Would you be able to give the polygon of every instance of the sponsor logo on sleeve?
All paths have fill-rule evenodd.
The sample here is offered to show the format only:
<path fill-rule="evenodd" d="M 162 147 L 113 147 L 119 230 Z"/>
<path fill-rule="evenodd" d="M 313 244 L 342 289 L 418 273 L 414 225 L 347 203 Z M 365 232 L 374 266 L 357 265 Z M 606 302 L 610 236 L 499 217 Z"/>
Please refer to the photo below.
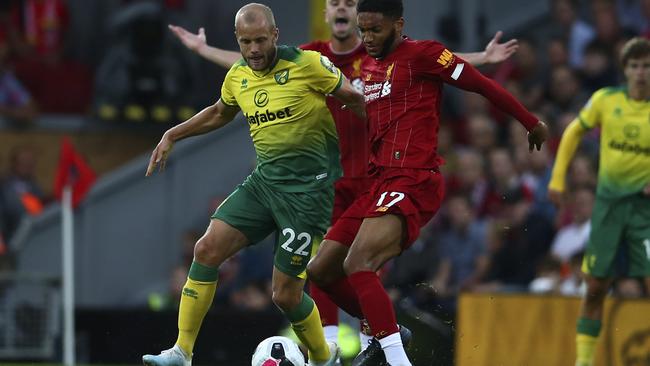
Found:
<path fill-rule="evenodd" d="M 333 74 L 337 74 L 337 69 L 329 59 L 325 56 L 321 55 L 320 60 L 321 63 L 323 67 Z"/>
<path fill-rule="evenodd" d="M 453 62 L 454 58 L 454 56 L 452 52 L 447 49 L 444 49 L 437 61 L 437 62 L 445 68 L 449 67 Z"/>

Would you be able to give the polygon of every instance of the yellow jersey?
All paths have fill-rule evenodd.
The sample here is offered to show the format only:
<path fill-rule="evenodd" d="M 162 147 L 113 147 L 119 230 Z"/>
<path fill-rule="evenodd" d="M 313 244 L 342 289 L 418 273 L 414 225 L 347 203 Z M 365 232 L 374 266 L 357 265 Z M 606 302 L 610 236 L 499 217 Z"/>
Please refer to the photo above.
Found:
<path fill-rule="evenodd" d="M 267 182 L 280 191 L 291 192 L 316 190 L 330 184 L 341 175 L 338 146 L 338 139 L 334 122 L 326 104 L 326 95 L 335 92 L 342 84 L 344 76 L 327 58 L 314 51 L 304 51 L 294 47 L 277 46 L 275 60 L 269 69 L 260 72 L 252 70 L 243 59 L 233 65 L 227 74 L 222 86 L 221 99 L 225 105 L 240 107 L 248 124 L 256 152 L 257 164 L 254 174 L 258 174 Z"/>
<path fill-rule="evenodd" d="M 637 193 L 643 190 L 644 186 L 650 183 L 650 100 L 641 101 L 630 99 L 626 88 L 604 88 L 595 92 L 578 117 L 581 125 L 586 129 L 591 129 L 599 126 L 601 130 L 600 145 L 600 157 L 597 192 L 599 196 L 615 198 Z"/>

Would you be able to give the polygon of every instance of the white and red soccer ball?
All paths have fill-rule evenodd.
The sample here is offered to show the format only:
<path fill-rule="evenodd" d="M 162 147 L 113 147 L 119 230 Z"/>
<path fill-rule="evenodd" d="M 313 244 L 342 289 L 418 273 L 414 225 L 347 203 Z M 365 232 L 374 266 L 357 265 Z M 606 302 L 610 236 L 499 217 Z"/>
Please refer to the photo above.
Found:
<path fill-rule="evenodd" d="M 304 356 L 295 342 L 289 338 L 278 336 L 274 336 L 266 339 L 259 343 L 252 357 L 251 366 L 305 366 L 305 361 Z"/>

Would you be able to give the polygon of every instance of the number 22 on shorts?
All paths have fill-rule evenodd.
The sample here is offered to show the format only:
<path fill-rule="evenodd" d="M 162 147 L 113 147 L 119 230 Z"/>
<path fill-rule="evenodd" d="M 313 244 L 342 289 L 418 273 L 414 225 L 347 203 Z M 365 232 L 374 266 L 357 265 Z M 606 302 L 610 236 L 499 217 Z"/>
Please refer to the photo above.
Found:
<path fill-rule="evenodd" d="M 405 194 L 401 192 L 383 192 L 380 197 L 376 204 L 378 208 L 374 211 L 382 212 L 386 212 L 390 207 L 394 205 L 398 202 L 404 199 Z M 387 196 L 393 199 L 384 204 Z"/>
<path fill-rule="evenodd" d="M 309 256 L 310 252 L 306 250 L 311 243 L 312 239 L 311 235 L 305 232 L 299 233 L 297 236 L 293 229 L 289 228 L 282 229 L 282 235 L 288 236 L 287 240 L 281 245 L 281 248 L 297 255 L 304 256 Z M 294 250 L 290 245 L 297 239 L 300 246 Z"/>

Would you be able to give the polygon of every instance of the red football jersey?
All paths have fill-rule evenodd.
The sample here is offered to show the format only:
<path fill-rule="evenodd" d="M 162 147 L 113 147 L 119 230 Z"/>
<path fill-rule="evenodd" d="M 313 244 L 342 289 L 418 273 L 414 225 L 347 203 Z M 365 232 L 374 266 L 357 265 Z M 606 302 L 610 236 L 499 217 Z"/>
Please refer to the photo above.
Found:
<path fill-rule="evenodd" d="M 364 89 L 370 134 L 371 164 L 375 166 L 427 169 L 435 168 L 443 162 L 436 152 L 439 123 L 441 96 L 443 83 L 448 83 L 463 89 L 479 93 L 488 99 L 500 109 L 516 118 L 530 131 L 538 122 L 537 118 L 531 114 L 510 94 L 494 81 L 485 77 L 472 66 L 435 41 L 417 41 L 406 38 L 385 58 L 379 60 L 371 57 L 366 57 L 362 66 L 362 76 L 365 83 Z"/>
<path fill-rule="evenodd" d="M 368 136 L 368 127 L 366 121 L 361 120 L 348 109 L 342 109 L 342 104 L 335 98 L 329 96 L 327 103 L 335 122 L 338 134 L 341 159 L 344 177 L 350 178 L 367 176 L 369 159 Z M 301 49 L 317 51 L 331 60 L 350 81 L 353 86 L 363 94 L 363 82 L 361 78 L 361 70 L 362 60 L 367 56 L 364 46 L 361 44 L 353 50 L 343 54 L 334 52 L 331 47 L 331 42 L 316 41 L 300 46 Z"/>
<path fill-rule="evenodd" d="M 416 41 L 405 38 L 394 51 L 382 59 L 367 57 L 364 62 L 363 69 L 368 118 L 370 127 L 371 153 L 371 163 L 376 166 L 432 169 L 443 163 L 437 152 L 437 136 L 439 123 L 441 96 L 443 81 L 441 73 L 452 72 L 458 59 L 440 43 L 433 41 Z"/>

